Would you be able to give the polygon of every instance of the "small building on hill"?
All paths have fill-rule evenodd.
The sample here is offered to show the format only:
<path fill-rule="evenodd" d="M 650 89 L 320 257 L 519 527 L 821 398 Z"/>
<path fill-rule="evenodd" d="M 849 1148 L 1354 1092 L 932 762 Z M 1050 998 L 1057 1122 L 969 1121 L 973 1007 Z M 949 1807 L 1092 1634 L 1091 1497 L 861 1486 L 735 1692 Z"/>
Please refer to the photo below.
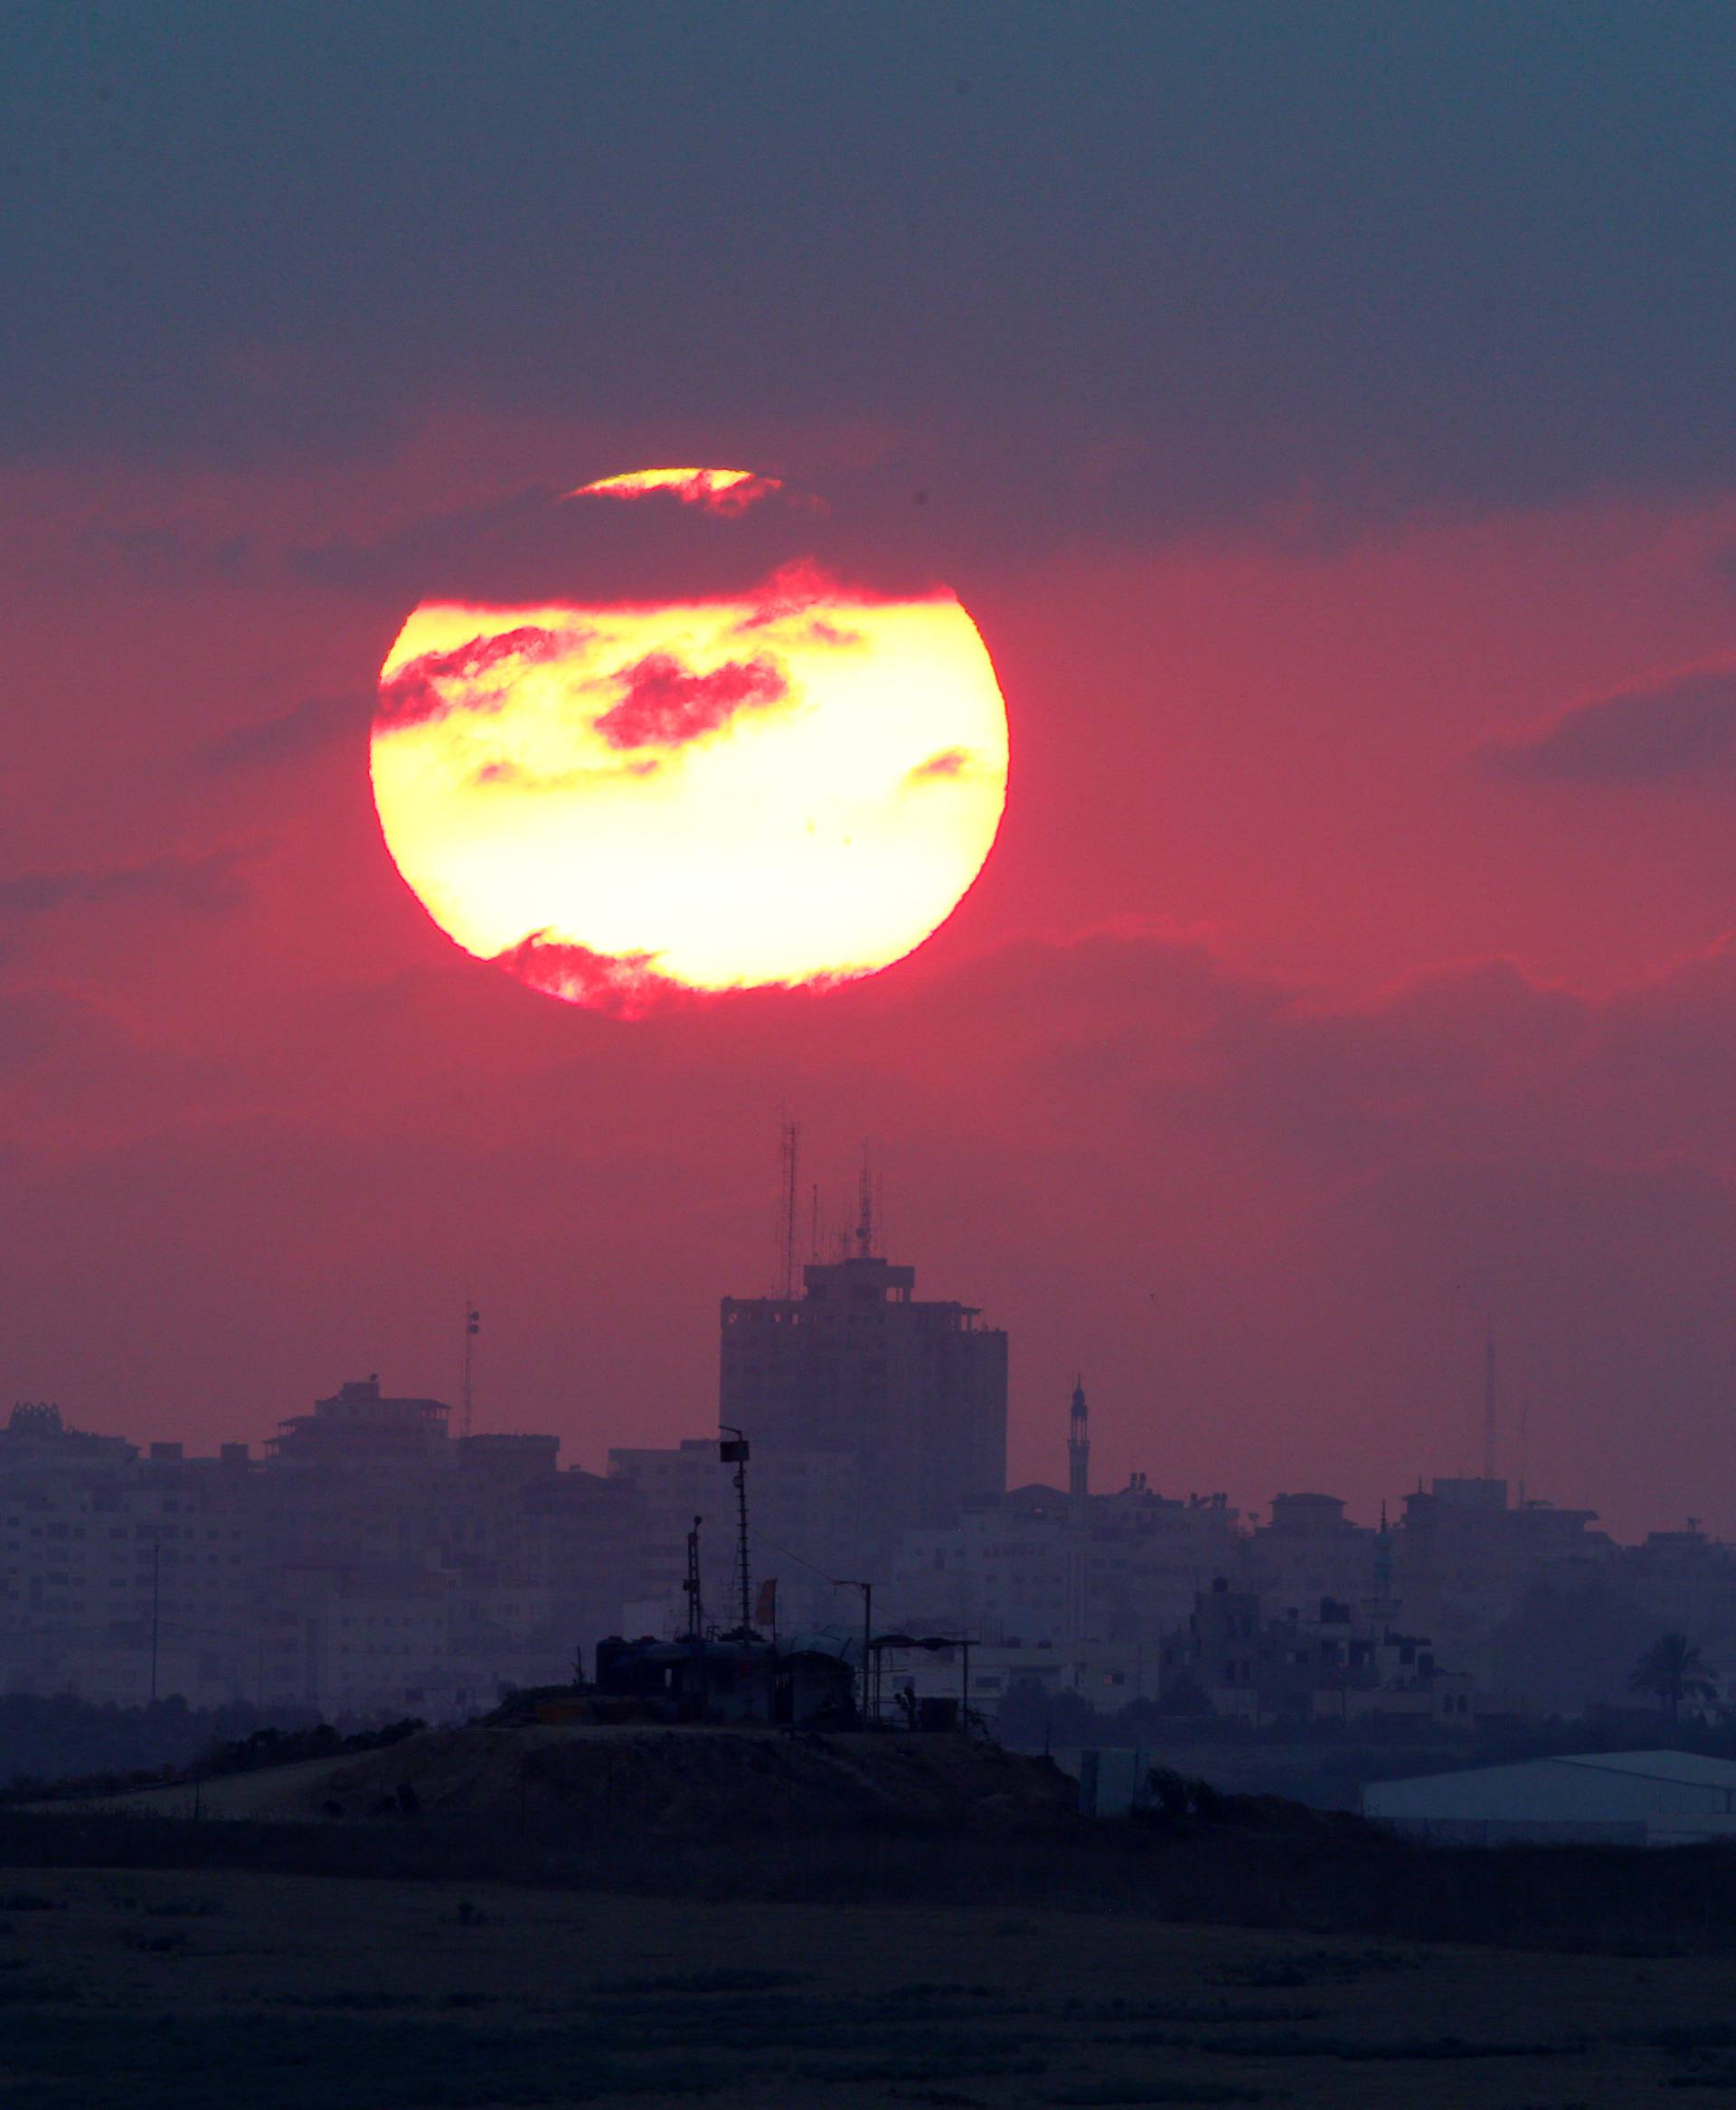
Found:
<path fill-rule="evenodd" d="M 606 1640 L 597 1646 L 594 1693 L 599 1701 L 630 1703 L 677 1720 L 722 1723 L 762 1722 L 793 1726 L 843 1727 L 856 1719 L 854 1661 L 849 1644 L 828 1636 L 796 1637 L 779 1646 L 756 1636 L 727 1636 L 700 1640 Z"/>

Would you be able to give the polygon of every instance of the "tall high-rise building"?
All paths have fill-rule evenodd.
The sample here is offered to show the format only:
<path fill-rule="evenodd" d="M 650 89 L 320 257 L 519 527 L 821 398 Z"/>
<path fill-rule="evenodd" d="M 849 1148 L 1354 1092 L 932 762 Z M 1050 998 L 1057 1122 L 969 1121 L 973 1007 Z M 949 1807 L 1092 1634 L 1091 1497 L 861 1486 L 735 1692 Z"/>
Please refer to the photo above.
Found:
<path fill-rule="evenodd" d="M 1006 1484 L 1007 1335 L 980 1323 L 980 1311 L 957 1302 L 915 1300 L 915 1269 L 860 1251 L 835 1262 L 807 1265 L 801 1297 L 725 1298 L 722 1301 L 720 1418 L 766 1448 L 842 1452 L 855 1458 L 870 1535 L 947 1521 L 967 1504 L 1000 1496 Z"/>

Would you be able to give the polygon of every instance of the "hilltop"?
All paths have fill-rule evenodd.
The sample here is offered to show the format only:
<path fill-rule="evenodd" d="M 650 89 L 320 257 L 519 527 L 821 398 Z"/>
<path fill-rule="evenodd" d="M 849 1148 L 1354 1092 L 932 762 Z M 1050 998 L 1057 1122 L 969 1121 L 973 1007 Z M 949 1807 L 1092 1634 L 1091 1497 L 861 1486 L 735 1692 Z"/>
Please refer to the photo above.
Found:
<path fill-rule="evenodd" d="M 114 1813 L 292 1823 L 401 1821 L 407 1818 L 510 1820 L 550 1831 L 621 1825 L 636 1831 L 829 1827 L 887 1821 L 983 1828 L 1046 1826 L 1067 1818 L 1076 1806 L 1076 1785 L 1047 1759 L 1019 1755 L 963 1734 L 816 1733 L 750 1728 L 482 1724 L 415 1731 L 376 1748 L 93 1796 L 77 1806 Z"/>

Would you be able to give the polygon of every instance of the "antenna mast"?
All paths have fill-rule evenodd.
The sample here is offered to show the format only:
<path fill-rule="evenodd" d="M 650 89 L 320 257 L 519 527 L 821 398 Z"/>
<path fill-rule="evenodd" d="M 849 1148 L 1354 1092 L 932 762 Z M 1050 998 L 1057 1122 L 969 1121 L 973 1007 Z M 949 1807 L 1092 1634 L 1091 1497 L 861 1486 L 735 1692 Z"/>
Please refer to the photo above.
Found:
<path fill-rule="evenodd" d="M 800 1125 L 785 1119 L 780 1125 L 780 1184 L 778 1240 L 780 1276 L 778 1295 L 787 1301 L 795 1295 Z"/>
<path fill-rule="evenodd" d="M 1492 1481 L 1496 1475 L 1497 1439 L 1497 1395 L 1496 1354 L 1491 1322 L 1486 1333 L 1482 1474 L 1485 1479 Z"/>
<path fill-rule="evenodd" d="M 873 1182 L 864 1149 L 864 1160 L 859 1180 L 859 1210 L 855 1236 L 858 1257 L 865 1259 L 873 1256 L 874 1208 Z"/>
<path fill-rule="evenodd" d="M 467 1440 L 473 1433 L 474 1387 L 474 1341 L 479 1331 L 479 1314 L 467 1292 L 463 1353 L 463 1365 L 461 1403 L 461 1436 Z"/>
<path fill-rule="evenodd" d="M 1527 1394 L 1522 1389 L 1519 1403 L 1519 1439 L 1518 1489 L 1519 1507 L 1524 1508 L 1526 1502 L 1526 1489 L 1529 1471 L 1528 1418 L 1529 1402 Z"/>

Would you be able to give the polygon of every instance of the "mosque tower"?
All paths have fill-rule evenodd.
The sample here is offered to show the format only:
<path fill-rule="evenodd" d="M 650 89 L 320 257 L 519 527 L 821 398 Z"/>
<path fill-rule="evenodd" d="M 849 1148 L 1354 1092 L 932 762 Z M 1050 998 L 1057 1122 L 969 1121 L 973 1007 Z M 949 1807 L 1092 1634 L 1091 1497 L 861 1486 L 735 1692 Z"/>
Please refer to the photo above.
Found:
<path fill-rule="evenodd" d="M 1081 1382 L 1076 1380 L 1071 1398 L 1068 1437 L 1069 1495 L 1074 1505 L 1081 1509 L 1089 1497 L 1090 1448 L 1088 1405 Z"/>

